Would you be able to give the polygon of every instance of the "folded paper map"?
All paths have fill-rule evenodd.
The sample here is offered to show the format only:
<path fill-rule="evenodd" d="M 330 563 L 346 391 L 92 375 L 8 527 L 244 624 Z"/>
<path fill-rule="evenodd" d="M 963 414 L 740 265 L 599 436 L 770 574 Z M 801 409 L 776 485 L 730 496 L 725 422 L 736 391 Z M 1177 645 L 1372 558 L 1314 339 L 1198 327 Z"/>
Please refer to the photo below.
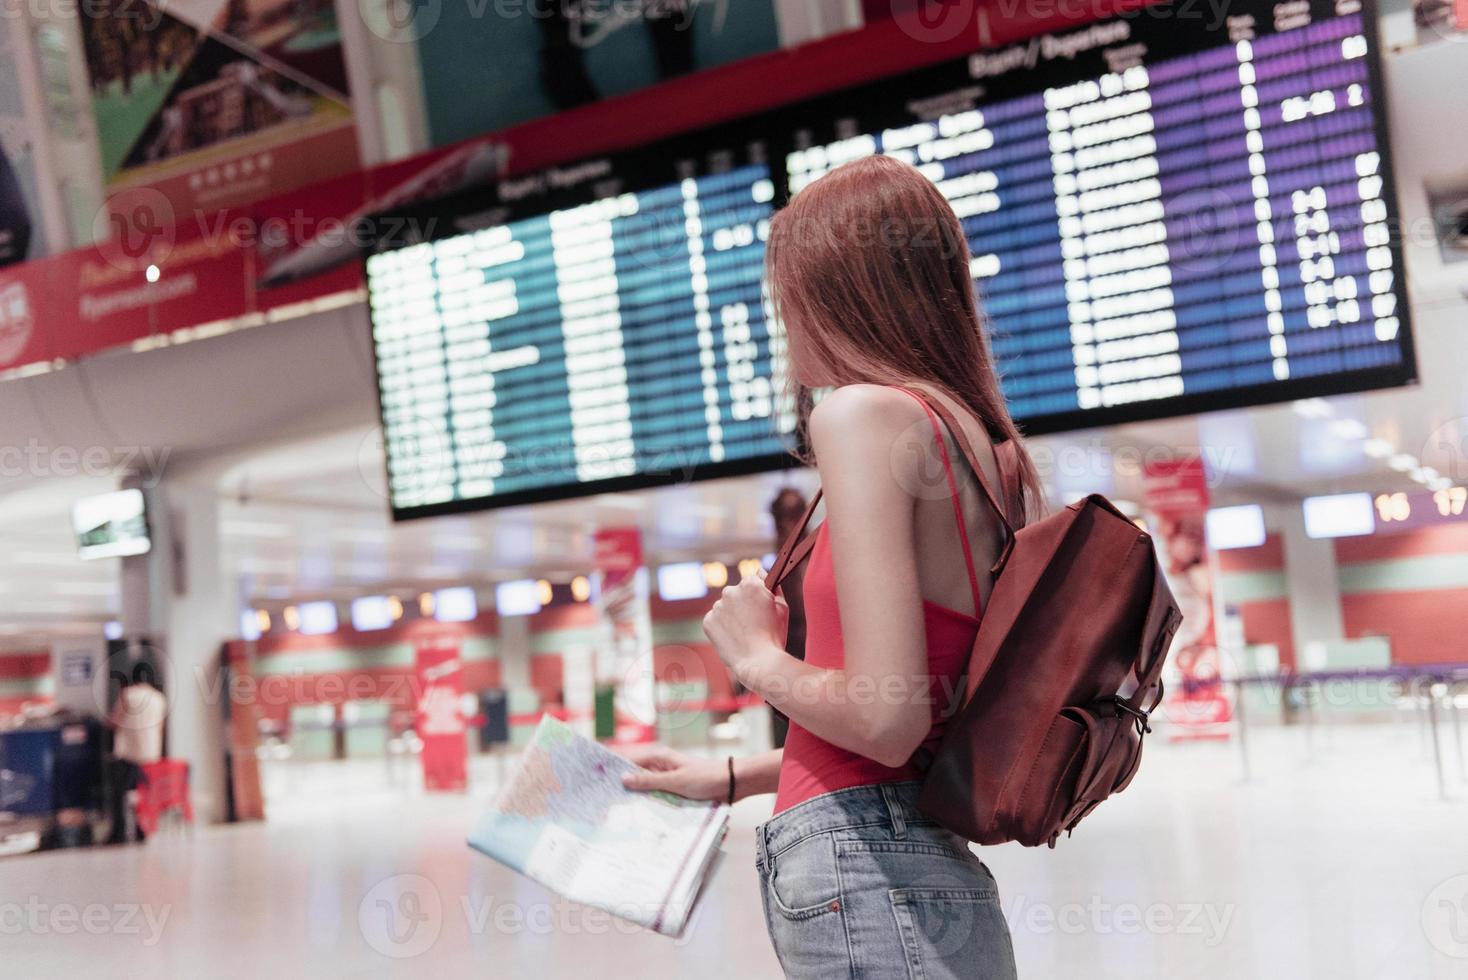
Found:
<path fill-rule="evenodd" d="M 688 922 L 727 829 L 729 808 L 722 804 L 691 801 L 667 794 L 632 792 L 622 786 L 623 775 L 637 768 L 634 764 L 550 717 L 545 715 L 507 784 L 470 833 L 469 845 L 570 900 L 599 908 L 668 936 L 680 936 Z"/>

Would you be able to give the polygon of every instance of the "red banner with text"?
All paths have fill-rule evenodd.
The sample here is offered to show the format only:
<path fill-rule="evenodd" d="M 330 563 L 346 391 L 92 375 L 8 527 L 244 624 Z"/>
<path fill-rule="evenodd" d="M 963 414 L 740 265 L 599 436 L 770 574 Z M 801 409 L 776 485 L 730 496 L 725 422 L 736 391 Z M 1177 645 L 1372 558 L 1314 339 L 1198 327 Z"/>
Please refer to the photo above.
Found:
<path fill-rule="evenodd" d="M 467 785 L 467 762 L 466 723 L 461 706 L 463 668 L 458 639 L 450 637 L 430 637 L 419 641 L 416 650 L 416 668 L 419 694 L 417 720 L 417 732 L 422 742 L 422 761 L 425 789 L 431 791 L 463 791 Z"/>
<path fill-rule="evenodd" d="M 615 738 L 633 740 L 651 736 L 656 720 L 656 704 L 649 582 L 643 563 L 642 534 L 637 527 L 603 528 L 595 533 L 595 565 L 598 582 L 598 608 L 601 615 L 603 640 L 597 657 L 596 680 L 600 689 L 614 688 Z"/>
<path fill-rule="evenodd" d="M 1146 467 L 1144 507 L 1150 515 L 1168 581 L 1183 614 L 1183 623 L 1173 642 L 1171 664 L 1181 674 L 1181 684 L 1173 684 L 1164 707 L 1170 739 L 1228 738 L 1233 710 L 1221 682 L 1221 666 L 1214 617 L 1216 570 L 1206 542 L 1205 521 L 1210 497 L 1202 458 L 1149 462 Z"/>

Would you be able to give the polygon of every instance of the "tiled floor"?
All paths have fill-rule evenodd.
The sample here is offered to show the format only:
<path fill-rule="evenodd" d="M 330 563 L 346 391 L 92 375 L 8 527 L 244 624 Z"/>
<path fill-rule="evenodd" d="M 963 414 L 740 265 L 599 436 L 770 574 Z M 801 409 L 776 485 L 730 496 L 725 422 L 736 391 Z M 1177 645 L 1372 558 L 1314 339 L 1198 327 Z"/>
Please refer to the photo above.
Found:
<path fill-rule="evenodd" d="M 0 974 L 6 977 L 320 977 L 747 978 L 780 976 L 763 931 L 752 863 L 751 829 L 768 811 L 768 797 L 738 807 L 725 861 L 688 937 L 678 942 L 630 930 L 600 915 L 557 904 L 546 892 L 468 850 L 462 841 L 483 789 L 468 797 L 429 798 L 389 787 L 353 792 L 343 769 L 335 782 L 306 778 L 295 803 L 276 806 L 270 824 L 175 832 L 137 848 L 54 853 L 0 860 Z M 1254 732 L 1254 778 L 1240 785 L 1234 746 L 1154 744 L 1135 787 L 1100 810 L 1057 849 L 990 848 L 984 855 L 999 881 L 1025 978 L 1468 978 L 1468 795 L 1447 728 L 1444 746 L 1455 803 L 1440 803 L 1423 741 L 1410 725 L 1376 725 L 1319 730 L 1311 756 L 1299 729 Z"/>

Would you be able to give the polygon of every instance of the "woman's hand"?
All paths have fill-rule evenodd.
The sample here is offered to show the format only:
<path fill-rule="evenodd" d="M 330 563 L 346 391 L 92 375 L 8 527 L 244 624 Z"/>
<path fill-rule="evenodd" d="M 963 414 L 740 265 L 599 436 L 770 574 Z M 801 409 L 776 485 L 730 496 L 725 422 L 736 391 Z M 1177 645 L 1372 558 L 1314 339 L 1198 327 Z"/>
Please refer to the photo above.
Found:
<path fill-rule="evenodd" d="M 757 576 L 747 576 L 737 585 L 724 588 L 721 597 L 704 617 L 703 627 L 720 658 L 746 687 L 756 690 L 761 665 L 783 654 L 789 611 L 784 599 L 772 594 Z"/>
<path fill-rule="evenodd" d="M 624 748 L 621 754 L 647 771 L 626 774 L 623 779 L 624 787 L 636 791 L 659 791 L 671 793 L 692 800 L 727 801 L 729 787 L 727 759 L 707 759 L 692 757 L 660 745 L 641 745 Z"/>

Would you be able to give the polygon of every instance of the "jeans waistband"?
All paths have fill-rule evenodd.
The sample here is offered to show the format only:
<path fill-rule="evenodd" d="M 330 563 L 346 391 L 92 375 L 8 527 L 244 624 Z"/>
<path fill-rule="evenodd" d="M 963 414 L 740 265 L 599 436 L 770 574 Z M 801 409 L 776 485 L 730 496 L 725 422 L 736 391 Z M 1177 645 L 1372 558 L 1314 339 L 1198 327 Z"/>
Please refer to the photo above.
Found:
<path fill-rule="evenodd" d="M 908 781 L 854 787 L 817 796 L 782 812 L 760 826 L 756 834 L 757 856 L 761 864 L 767 864 L 770 857 L 814 834 L 857 827 L 886 827 L 897 840 L 906 837 L 907 827 L 915 825 L 931 826 L 935 822 L 920 813 L 915 806 L 921 783 Z"/>

